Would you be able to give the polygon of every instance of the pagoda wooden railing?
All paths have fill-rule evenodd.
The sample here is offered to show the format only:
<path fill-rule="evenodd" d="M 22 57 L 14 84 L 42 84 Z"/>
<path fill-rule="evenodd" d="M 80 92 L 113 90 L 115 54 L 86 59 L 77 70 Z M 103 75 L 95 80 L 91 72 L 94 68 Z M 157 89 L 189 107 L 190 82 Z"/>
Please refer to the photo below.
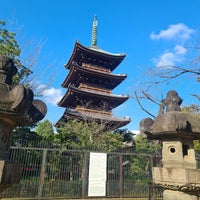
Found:
<path fill-rule="evenodd" d="M 97 110 L 85 108 L 81 106 L 77 106 L 75 109 L 75 111 L 85 112 L 95 114 L 99 114 L 103 115 L 112 116 L 112 112 L 104 111 Z"/>
<path fill-rule="evenodd" d="M 78 88 L 92 90 L 105 93 L 111 94 L 112 91 L 107 89 L 100 88 L 89 86 L 86 84 L 81 83 Z"/>
<path fill-rule="evenodd" d="M 82 67 L 89 69 L 95 70 L 96 71 L 100 71 L 106 73 L 111 73 L 111 71 L 110 70 L 105 68 L 101 68 L 96 66 L 84 63 L 82 63 Z"/>

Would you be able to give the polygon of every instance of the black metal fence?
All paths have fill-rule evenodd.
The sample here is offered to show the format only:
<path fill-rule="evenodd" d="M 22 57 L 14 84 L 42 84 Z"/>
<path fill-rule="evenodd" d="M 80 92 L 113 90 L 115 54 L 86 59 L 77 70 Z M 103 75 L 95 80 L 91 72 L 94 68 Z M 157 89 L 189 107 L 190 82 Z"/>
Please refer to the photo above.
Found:
<path fill-rule="evenodd" d="M 57 147 L 53 146 L 46 148 L 41 144 L 36 147 L 32 145 L 19 145 L 11 148 L 10 160 L 22 163 L 22 169 L 23 167 L 20 183 L 15 185 L 5 191 L 2 198 L 36 198 L 34 199 L 43 198 L 88 198 L 89 156 L 90 158 L 90 150 L 78 149 L 72 149 L 68 147 Z M 153 161 L 152 156 L 145 154 L 139 154 L 129 149 L 125 151 L 111 152 L 104 152 L 107 156 L 106 185 L 106 197 L 126 197 L 149 198 L 156 192 L 152 186 L 151 168 Z M 145 170 L 141 170 L 137 169 L 138 163 L 139 161 Z"/>

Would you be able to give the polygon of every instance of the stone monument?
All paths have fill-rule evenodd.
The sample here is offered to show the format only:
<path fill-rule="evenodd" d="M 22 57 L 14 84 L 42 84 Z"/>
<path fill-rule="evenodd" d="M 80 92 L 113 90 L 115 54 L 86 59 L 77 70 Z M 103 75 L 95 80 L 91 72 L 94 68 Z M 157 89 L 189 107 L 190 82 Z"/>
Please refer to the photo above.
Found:
<path fill-rule="evenodd" d="M 21 164 L 19 163 L 9 161 L 9 154 L 10 148 L 11 136 L 13 129 L 19 126 L 23 126 L 32 125 L 39 121 L 43 119 L 46 114 L 47 110 L 46 104 L 39 100 L 34 100 L 34 96 L 33 91 L 29 88 L 22 85 L 17 85 L 13 87 L 12 84 L 12 80 L 13 76 L 17 73 L 17 69 L 12 59 L 5 56 L 1 56 L 0 59 L 0 192 L 1 192 L 8 187 L 15 183 L 18 183 L 20 179 L 21 168 Z"/>
<path fill-rule="evenodd" d="M 153 179 L 154 183 L 160 186 L 164 189 L 163 195 L 165 200 L 199 200 L 198 195 L 200 191 L 200 169 L 197 169 L 197 165 L 196 161 L 194 148 L 193 144 L 193 140 L 200 140 L 200 121 L 196 118 L 182 112 L 180 107 L 182 100 L 178 95 L 176 91 L 172 90 L 167 93 L 167 97 L 163 101 L 162 111 L 160 109 L 158 116 L 153 120 L 149 118 L 143 119 L 141 122 L 141 131 L 144 137 L 155 140 L 161 140 L 162 144 L 162 167 L 153 167 L 152 169 Z"/>

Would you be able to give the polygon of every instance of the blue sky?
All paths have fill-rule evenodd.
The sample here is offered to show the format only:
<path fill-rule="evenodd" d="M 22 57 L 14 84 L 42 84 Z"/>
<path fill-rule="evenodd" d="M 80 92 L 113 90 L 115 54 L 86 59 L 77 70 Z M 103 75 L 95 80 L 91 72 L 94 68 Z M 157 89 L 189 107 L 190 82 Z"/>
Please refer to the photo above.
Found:
<path fill-rule="evenodd" d="M 18 40 L 22 47 L 22 59 L 27 57 L 27 49 L 41 47 L 37 61 L 34 65 L 34 73 L 40 75 L 37 82 L 40 86 L 44 85 L 51 79 L 51 83 L 45 94 L 45 98 L 48 108 L 47 118 L 54 124 L 62 115 L 65 109 L 57 107 L 56 102 L 67 91 L 60 86 L 69 72 L 63 67 L 70 57 L 76 40 L 85 46 L 90 46 L 91 42 L 92 23 L 95 14 L 97 15 L 98 23 L 98 37 L 97 41 L 99 48 L 112 53 L 124 53 L 127 55 L 125 59 L 113 73 L 128 73 L 128 78 L 112 92 L 116 94 L 128 94 L 134 97 L 134 91 L 146 86 L 142 83 L 153 79 L 145 74 L 149 68 L 159 69 L 159 65 L 184 65 L 191 54 L 189 46 L 190 42 L 197 41 L 198 32 L 200 27 L 200 16 L 199 12 L 200 4 L 199 0 L 119 0 L 0 0 L 0 13 L 1 19 L 8 22 L 8 27 L 16 31 Z M 199 93 L 199 86 L 192 75 L 188 75 L 173 81 L 154 88 L 151 93 L 161 99 L 169 89 L 175 89 L 184 100 L 182 105 L 186 105 L 199 102 L 189 94 Z M 134 99 L 130 98 L 127 102 L 114 110 L 114 116 L 131 116 L 132 122 L 125 127 L 132 130 L 138 129 L 140 120 L 150 116 L 143 112 Z M 158 107 L 146 101 L 142 101 L 144 107 L 154 114 L 158 112 Z"/>

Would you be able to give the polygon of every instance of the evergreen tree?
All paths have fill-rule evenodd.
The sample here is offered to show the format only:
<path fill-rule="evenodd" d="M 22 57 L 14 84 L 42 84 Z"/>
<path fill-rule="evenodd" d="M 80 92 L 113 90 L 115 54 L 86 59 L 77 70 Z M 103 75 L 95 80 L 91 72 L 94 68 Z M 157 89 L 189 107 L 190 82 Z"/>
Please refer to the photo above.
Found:
<path fill-rule="evenodd" d="M 15 128 L 12 134 L 12 145 L 15 145 L 15 142 L 22 140 L 27 141 L 25 140 L 30 141 L 38 141 L 40 138 L 38 134 L 34 131 L 33 127 L 26 126 L 24 127 L 19 127 Z"/>
<path fill-rule="evenodd" d="M 72 120 L 64 124 L 59 128 L 58 129 L 58 134 L 56 135 L 56 139 L 57 143 L 64 143 L 76 148 L 98 148 L 106 150 L 113 150 L 117 148 L 122 147 L 123 143 L 123 138 L 119 133 L 113 134 L 113 133 L 109 131 L 105 131 L 104 126 L 100 125 L 95 122 L 88 122 L 88 123 L 80 121 L 74 120 Z"/>
<path fill-rule="evenodd" d="M 161 150 L 161 146 L 159 141 L 154 141 L 146 139 L 148 138 L 143 138 L 141 134 L 137 134 L 135 138 L 135 149 L 138 154 L 138 156 L 134 156 L 132 159 L 131 166 L 131 168 L 133 172 L 137 171 L 141 172 L 144 171 L 148 171 L 148 169 L 151 163 L 150 156 L 151 155 L 155 154 L 153 153 L 157 153 Z"/>
<path fill-rule="evenodd" d="M 54 132 L 52 123 L 48 120 L 47 119 L 43 121 L 38 123 L 38 125 L 35 130 L 35 131 L 42 140 L 48 142 L 53 142 L 54 140 Z"/>

